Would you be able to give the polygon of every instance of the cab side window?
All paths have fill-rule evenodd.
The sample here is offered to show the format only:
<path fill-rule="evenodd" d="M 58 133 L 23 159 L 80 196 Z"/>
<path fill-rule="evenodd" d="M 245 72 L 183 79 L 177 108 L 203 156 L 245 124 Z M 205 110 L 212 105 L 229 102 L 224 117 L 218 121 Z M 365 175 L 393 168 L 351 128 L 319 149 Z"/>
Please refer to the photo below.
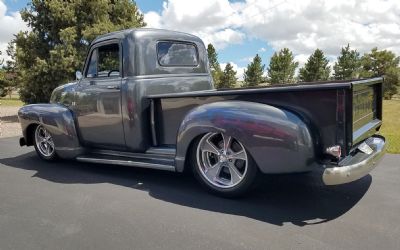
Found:
<path fill-rule="evenodd" d="M 90 78 L 97 77 L 111 77 L 120 76 L 120 59 L 119 48 L 118 44 L 108 44 L 99 47 L 93 50 L 88 66 L 88 71 L 87 69 L 86 77 Z"/>

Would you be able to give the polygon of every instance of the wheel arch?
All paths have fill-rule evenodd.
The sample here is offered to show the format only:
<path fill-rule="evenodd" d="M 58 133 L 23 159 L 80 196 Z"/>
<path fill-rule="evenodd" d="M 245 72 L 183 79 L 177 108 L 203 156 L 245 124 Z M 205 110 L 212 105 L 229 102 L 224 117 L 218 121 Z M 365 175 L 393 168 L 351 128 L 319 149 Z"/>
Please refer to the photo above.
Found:
<path fill-rule="evenodd" d="M 62 158 L 73 158 L 82 152 L 82 148 L 80 145 L 75 125 L 73 113 L 65 106 L 57 104 L 34 104 L 30 105 L 26 105 L 19 110 L 18 114 L 22 129 L 25 142 L 28 146 L 34 145 L 33 138 L 34 128 L 39 125 L 44 126 L 51 134 L 53 138 L 57 154 Z"/>
<path fill-rule="evenodd" d="M 264 104 L 242 101 L 222 101 L 199 106 L 191 110 L 184 118 L 178 131 L 177 140 L 177 148 L 175 160 L 177 172 L 182 172 L 188 164 L 188 153 L 195 140 L 200 136 L 210 132 L 220 133 L 221 132 L 232 136 L 242 143 L 261 171 L 265 173 L 279 173 L 302 172 L 312 170 L 316 165 L 313 140 L 309 129 L 305 123 L 296 115 L 289 111 Z"/>
<path fill-rule="evenodd" d="M 207 133 L 201 133 L 193 138 L 190 142 L 187 148 L 184 159 L 183 160 L 183 167 L 181 170 L 177 170 L 178 172 L 189 171 L 192 166 L 190 166 L 190 164 L 189 160 L 191 157 L 193 147 L 197 146 L 196 145 L 196 141 L 198 141 Z"/>

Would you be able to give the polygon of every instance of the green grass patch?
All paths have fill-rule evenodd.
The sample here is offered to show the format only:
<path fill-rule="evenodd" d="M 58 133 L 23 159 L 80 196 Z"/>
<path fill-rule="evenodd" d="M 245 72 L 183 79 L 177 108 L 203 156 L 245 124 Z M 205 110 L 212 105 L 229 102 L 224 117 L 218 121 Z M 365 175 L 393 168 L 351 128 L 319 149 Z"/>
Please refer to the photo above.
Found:
<path fill-rule="evenodd" d="M 386 139 L 388 143 L 388 148 L 387 152 L 392 153 L 400 153 L 400 100 L 383 100 L 383 124 L 380 131 L 381 133 Z"/>
<path fill-rule="evenodd" d="M 23 106 L 23 102 L 16 97 L 12 97 L 11 99 L 8 97 L 3 97 L 5 98 L 0 98 L 0 106 L 17 106 L 15 107 Z"/>

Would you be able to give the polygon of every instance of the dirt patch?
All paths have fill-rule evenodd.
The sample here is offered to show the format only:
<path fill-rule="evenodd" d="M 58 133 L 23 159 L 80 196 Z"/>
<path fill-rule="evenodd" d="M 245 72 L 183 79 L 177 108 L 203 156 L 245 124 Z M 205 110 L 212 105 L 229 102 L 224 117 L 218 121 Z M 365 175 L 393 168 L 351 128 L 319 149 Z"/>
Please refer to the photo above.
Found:
<path fill-rule="evenodd" d="M 18 136 L 22 135 L 21 127 L 20 126 L 17 115 L 18 109 L 21 107 L 1 106 L 0 107 L 0 138 L 16 136 Z"/>

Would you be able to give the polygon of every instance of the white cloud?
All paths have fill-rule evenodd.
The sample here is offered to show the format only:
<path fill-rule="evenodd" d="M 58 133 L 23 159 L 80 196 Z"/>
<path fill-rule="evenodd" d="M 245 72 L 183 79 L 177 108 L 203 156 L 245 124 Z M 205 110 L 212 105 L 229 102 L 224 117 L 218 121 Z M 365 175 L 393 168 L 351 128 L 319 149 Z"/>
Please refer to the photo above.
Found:
<path fill-rule="evenodd" d="M 7 13 L 7 7 L 4 3 L 4 2 L 0 0 L 0 50 L 2 53 L 1 57 L 0 55 L 0 60 L 4 59 L 7 60 L 8 58 L 6 54 L 6 49 L 8 44 L 14 37 L 13 35 L 17 33 L 21 30 L 26 30 L 28 29 L 26 25 L 21 18 L 19 12 L 14 12 L 9 15 L 5 14 Z"/>
<path fill-rule="evenodd" d="M 286 47 L 290 48 L 298 58 L 303 60 L 317 48 L 322 49 L 331 59 L 339 54 L 341 47 L 350 43 L 352 47 L 363 53 L 376 46 L 381 49 L 390 49 L 400 55 L 400 2 L 396 0 L 337 0 L 333 1 L 319 0 L 246 0 L 242 2 L 231 3 L 227 0 L 206 0 L 198 1 L 176 0 L 165 0 L 161 13 L 146 13 L 145 18 L 150 26 L 184 31 L 198 35 L 207 43 L 212 42 L 219 50 L 230 44 L 243 42 L 246 37 L 255 37 L 263 40 L 276 50 Z M 261 48 L 258 52 L 263 52 L 265 48 Z"/>
<path fill-rule="evenodd" d="M 299 67 L 297 68 L 300 68 L 304 66 L 307 61 L 307 60 L 309 56 L 308 54 L 299 54 L 294 57 L 294 61 L 298 62 L 299 63 Z"/>
<path fill-rule="evenodd" d="M 146 22 L 148 27 L 157 28 L 161 28 L 161 17 L 157 12 L 151 11 L 144 14 L 145 23 Z"/>
<path fill-rule="evenodd" d="M 259 49 L 258 52 L 262 52 L 260 53 L 265 52 L 267 51 L 267 49 L 263 47 Z"/>
<path fill-rule="evenodd" d="M 249 56 L 251 57 L 246 57 L 242 58 L 238 61 L 243 62 L 249 63 L 253 61 L 254 57 L 253 57 Z"/>
<path fill-rule="evenodd" d="M 241 20 L 236 10 L 242 6 L 240 3 L 232 4 L 227 0 L 206 0 L 198 1 L 176 0 L 168 0 L 163 3 L 163 9 L 161 13 L 151 12 L 145 13 L 145 20 L 149 27 L 171 29 L 190 33 L 199 36 L 206 44 L 211 43 L 218 49 L 222 49 L 229 44 L 237 44 L 242 42 L 246 35 L 241 31 L 237 29 Z"/>
<path fill-rule="evenodd" d="M 245 35 L 241 32 L 236 31 L 228 28 L 229 29 L 224 29 L 210 34 L 210 33 L 204 31 L 200 31 L 193 33 L 198 36 L 203 40 L 206 45 L 210 43 L 211 43 L 218 49 L 222 49 L 228 45 L 229 44 L 237 44 L 241 43 L 244 39 Z"/>
<path fill-rule="evenodd" d="M 353 47 L 365 53 L 375 46 L 393 49 L 396 53 L 400 53 L 400 24 L 399 20 L 400 8 L 400 2 L 396 0 L 340 0 L 336 1 L 310 0 L 299 1 L 293 0 L 288 0 L 282 4 L 275 6 L 280 1 L 273 1 L 247 0 L 248 8 L 242 12 L 243 27 L 249 35 L 265 40 L 277 50 L 283 47 L 288 47 L 296 54 L 310 54 L 318 47 L 331 57 L 340 53 L 340 48 L 348 43 Z M 268 9 L 275 5 L 274 9 Z"/>

